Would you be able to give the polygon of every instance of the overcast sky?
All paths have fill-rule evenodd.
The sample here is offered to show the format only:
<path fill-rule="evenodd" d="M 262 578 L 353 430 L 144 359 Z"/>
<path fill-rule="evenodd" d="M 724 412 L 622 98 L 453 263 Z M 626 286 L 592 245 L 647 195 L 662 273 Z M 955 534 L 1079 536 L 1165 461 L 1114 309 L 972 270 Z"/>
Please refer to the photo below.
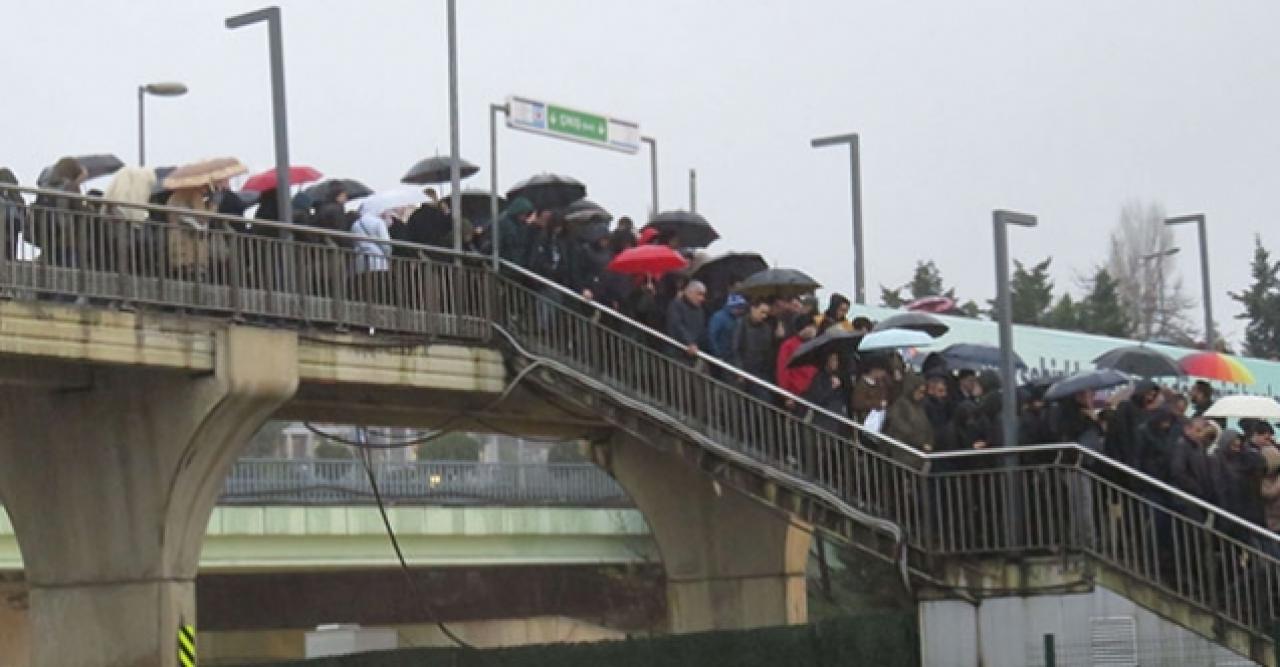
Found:
<path fill-rule="evenodd" d="M 1246 286 L 1253 234 L 1280 245 L 1274 221 L 1280 150 L 1279 2 L 1232 0 L 928 2 L 688 0 L 460 0 L 459 33 L 463 156 L 486 168 L 468 184 L 488 186 L 488 105 L 518 93 L 633 120 L 659 141 L 661 207 L 687 207 L 689 167 L 698 170 L 698 206 L 724 236 L 712 250 L 757 249 L 773 262 L 807 269 L 829 288 L 853 294 L 847 152 L 808 147 L 813 136 L 858 131 L 862 138 L 869 297 L 909 279 L 916 259 L 933 258 L 963 298 L 986 299 L 994 292 L 990 213 L 996 207 L 1037 213 L 1041 228 L 1011 232 L 1012 256 L 1029 261 L 1051 255 L 1058 286 L 1072 286 L 1105 256 L 1106 236 L 1128 198 L 1159 202 L 1172 214 L 1203 211 L 1209 216 L 1215 311 L 1224 333 L 1238 339 L 1243 326 L 1225 292 Z M 9 1 L 5 9 L 5 96 L 0 160 L 27 182 L 60 154 L 110 151 L 136 162 L 136 85 L 178 79 L 191 87 L 189 96 L 148 102 L 148 163 L 166 165 L 214 155 L 236 155 L 257 171 L 273 162 L 266 29 L 226 30 L 223 18 L 262 6 L 250 1 L 96 0 Z M 417 157 L 449 150 L 445 0 L 283 0 L 291 154 L 295 162 L 390 187 Z M 501 129 L 500 187 L 539 171 L 564 172 L 588 183 L 590 196 L 615 213 L 642 218 L 648 209 L 648 160 Z M 1178 266 L 1193 294 L 1200 279 L 1193 230 L 1178 231 Z"/>

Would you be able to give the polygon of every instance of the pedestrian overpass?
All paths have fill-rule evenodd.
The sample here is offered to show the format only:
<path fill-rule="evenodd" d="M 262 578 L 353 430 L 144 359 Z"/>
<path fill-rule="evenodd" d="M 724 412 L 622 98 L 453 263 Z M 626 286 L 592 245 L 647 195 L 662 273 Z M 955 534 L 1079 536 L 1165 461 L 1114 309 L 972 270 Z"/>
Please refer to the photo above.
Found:
<path fill-rule="evenodd" d="M 519 269 L 482 258 L 399 244 L 386 282 L 352 281 L 353 251 L 347 235 L 309 232 L 309 238 L 238 234 L 229 219 L 202 215 L 197 224 L 127 223 L 86 200 L 78 211 L 24 207 L 28 228 L 63 245 L 39 261 L 0 260 L 0 288 L 12 299 L 0 307 L 0 490 L 27 564 L 36 665 L 175 664 L 177 627 L 196 622 L 193 580 L 219 487 L 248 436 L 268 418 L 558 435 L 589 439 L 595 460 L 619 481 L 647 521 L 666 571 L 670 630 L 677 632 L 804 622 L 805 566 L 814 533 L 851 544 L 893 564 L 920 600 L 1026 597 L 1105 587 L 1169 620 L 1261 663 L 1275 664 L 1269 632 L 1278 615 L 1276 538 L 1205 505 L 1203 519 L 1176 514 L 1132 489 L 1148 483 L 1176 496 L 1179 492 L 1069 445 L 926 456 L 838 418 L 834 428 L 795 415 L 744 392 L 745 378 L 707 358 L 688 364 L 669 340 Z M 195 266 L 171 266 L 163 239 L 195 234 L 204 252 Z M 155 207 L 156 216 L 194 214 Z M 73 626 L 81 641 L 63 640 Z"/>

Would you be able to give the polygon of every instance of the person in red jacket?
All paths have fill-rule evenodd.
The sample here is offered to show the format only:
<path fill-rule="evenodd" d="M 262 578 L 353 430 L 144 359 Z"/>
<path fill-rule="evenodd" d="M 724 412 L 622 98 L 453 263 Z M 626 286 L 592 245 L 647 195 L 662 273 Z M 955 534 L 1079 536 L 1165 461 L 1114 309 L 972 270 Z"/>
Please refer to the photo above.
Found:
<path fill-rule="evenodd" d="M 776 363 L 776 383 L 783 389 L 796 396 L 803 395 L 808 389 L 817 373 L 817 367 L 808 365 L 789 368 L 788 364 L 799 346 L 811 339 L 817 334 L 817 327 L 811 314 L 805 313 L 795 316 L 792 329 L 795 333 L 781 344 Z M 787 399 L 788 406 L 793 405 L 793 399 Z"/>

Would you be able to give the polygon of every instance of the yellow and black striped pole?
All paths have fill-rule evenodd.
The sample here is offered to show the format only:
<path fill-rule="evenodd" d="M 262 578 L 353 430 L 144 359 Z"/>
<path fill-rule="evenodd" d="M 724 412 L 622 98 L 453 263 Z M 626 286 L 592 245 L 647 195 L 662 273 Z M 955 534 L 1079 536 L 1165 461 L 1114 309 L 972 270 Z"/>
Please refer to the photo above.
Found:
<path fill-rule="evenodd" d="M 196 667 L 197 663 L 197 656 L 195 638 L 195 626 L 183 623 L 178 627 L 178 662 L 181 667 Z"/>

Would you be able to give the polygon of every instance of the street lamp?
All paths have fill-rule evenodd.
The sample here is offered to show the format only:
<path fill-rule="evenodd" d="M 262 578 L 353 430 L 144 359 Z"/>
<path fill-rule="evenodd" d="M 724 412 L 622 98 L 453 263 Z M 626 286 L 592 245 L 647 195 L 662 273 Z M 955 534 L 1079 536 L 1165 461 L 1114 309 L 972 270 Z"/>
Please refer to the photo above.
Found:
<path fill-rule="evenodd" d="M 1202 285 L 1202 298 L 1204 313 L 1204 326 L 1207 345 L 1212 349 L 1216 342 L 1216 337 L 1212 315 L 1209 264 L 1209 258 L 1207 246 L 1206 219 L 1204 214 L 1194 214 L 1169 218 L 1164 221 L 1166 225 L 1173 225 L 1196 222 L 1198 230 Z"/>
<path fill-rule="evenodd" d="M 657 144 L 655 137 L 642 136 L 641 141 L 649 145 L 650 151 L 651 201 L 651 210 L 650 217 L 658 215 L 659 210 L 658 185 Z"/>
<path fill-rule="evenodd" d="M 277 199 L 280 222 L 291 223 L 293 219 L 289 189 L 289 161 L 281 19 L 281 9 L 273 6 L 225 19 L 227 29 L 235 29 L 264 21 L 268 23 L 274 135 L 277 183 Z"/>
<path fill-rule="evenodd" d="M 1157 269 L 1157 309 L 1161 319 L 1161 328 L 1162 332 L 1166 323 L 1164 297 L 1164 287 L 1163 260 L 1176 254 L 1181 250 L 1177 246 L 1141 256 L 1141 260 L 1145 262 L 1155 261 Z M 1152 332 L 1148 331 L 1148 339 Z"/>
<path fill-rule="evenodd" d="M 1007 233 L 1008 224 L 1034 228 L 1038 220 L 1032 215 L 1003 210 L 994 210 L 993 214 L 998 318 L 999 322 L 999 341 L 1001 353 L 1002 403 L 1002 430 L 1006 447 L 1018 444 L 1017 390 L 1015 359 L 1013 340 L 1011 295 L 1009 281 L 1009 263 Z"/>
<path fill-rule="evenodd" d="M 139 86 L 137 90 L 138 106 L 138 134 L 139 166 L 145 166 L 145 106 L 144 101 L 146 94 L 160 97 L 177 97 L 187 93 L 188 89 L 185 84 L 177 82 L 157 82 Z"/>
<path fill-rule="evenodd" d="M 853 237 L 855 260 L 855 303 L 865 305 L 865 276 L 864 247 L 862 223 L 862 201 L 860 167 L 860 150 L 859 135 L 855 133 L 811 139 L 811 146 L 816 148 L 842 144 L 848 144 L 850 149 L 850 171 L 851 181 Z"/>
<path fill-rule="evenodd" d="M 499 227 L 498 184 L 497 118 L 498 113 L 509 114 L 509 107 L 505 104 L 490 104 L 490 203 L 491 221 L 489 230 L 492 249 L 492 261 L 494 270 L 497 271 L 500 267 L 500 253 L 501 233 Z"/>
<path fill-rule="evenodd" d="M 450 164 L 451 197 L 450 206 L 453 226 L 454 250 L 459 252 L 462 248 L 462 238 L 463 220 L 461 208 L 460 175 L 460 144 L 457 57 L 456 0 L 447 0 L 448 61 L 451 165 Z"/>

